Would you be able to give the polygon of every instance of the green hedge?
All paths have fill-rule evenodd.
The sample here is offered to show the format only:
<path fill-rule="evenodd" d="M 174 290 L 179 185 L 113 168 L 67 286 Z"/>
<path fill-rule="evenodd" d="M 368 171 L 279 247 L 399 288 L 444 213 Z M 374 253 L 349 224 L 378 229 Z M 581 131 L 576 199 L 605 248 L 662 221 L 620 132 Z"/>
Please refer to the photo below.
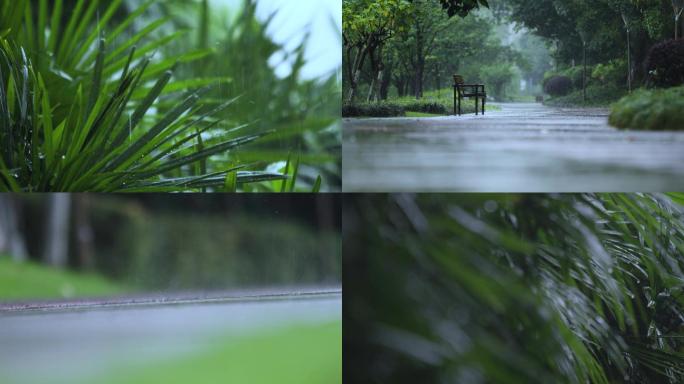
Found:
<path fill-rule="evenodd" d="M 337 283 L 341 281 L 341 237 L 335 232 L 320 232 L 301 223 L 279 219 L 271 216 L 260 216 L 237 213 L 228 217 L 218 214 L 181 214 L 166 212 L 149 213 L 138 204 L 113 198 L 93 200 L 91 209 L 95 243 L 96 269 L 103 274 L 137 287 L 152 289 L 219 289 L 253 285 Z"/>
<path fill-rule="evenodd" d="M 373 103 L 351 104 L 344 105 L 342 108 L 342 117 L 390 117 L 403 116 L 405 115 L 405 111 L 404 107 L 395 103 L 383 102 L 381 103 Z"/>
<path fill-rule="evenodd" d="M 389 102 L 371 103 L 356 104 L 343 106 L 342 113 L 343 117 L 390 117 L 405 116 L 406 111 L 434 114 L 440 114 L 447 115 L 449 110 L 442 103 L 436 102 L 425 102 L 414 100 L 410 102 L 406 102 L 401 100 L 394 100 Z"/>
<path fill-rule="evenodd" d="M 589 106 L 606 107 L 623 97 L 627 92 L 626 88 L 613 85 L 592 85 L 587 87 L 587 99 L 585 103 L 583 97 L 583 93 L 581 89 L 564 96 L 553 97 L 544 101 L 545 105 L 560 107 Z"/>
<path fill-rule="evenodd" d="M 684 86 L 661 90 L 639 90 L 623 98 L 613 106 L 611 114 L 609 118 L 609 123 L 616 127 L 626 129 L 655 130 L 684 130 Z"/>
<path fill-rule="evenodd" d="M 424 102 L 417 101 L 410 103 L 406 104 L 403 106 L 406 111 L 445 115 L 449 113 L 448 109 L 442 104 L 437 102 Z"/>

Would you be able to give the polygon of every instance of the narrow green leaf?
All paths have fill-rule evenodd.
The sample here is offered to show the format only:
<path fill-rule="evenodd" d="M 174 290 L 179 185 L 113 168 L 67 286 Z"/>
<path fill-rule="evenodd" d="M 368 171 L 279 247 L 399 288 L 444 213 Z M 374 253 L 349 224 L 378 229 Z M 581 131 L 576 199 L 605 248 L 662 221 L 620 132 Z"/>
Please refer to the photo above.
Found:
<path fill-rule="evenodd" d="M 48 51 L 54 54 L 55 49 L 58 38 L 61 31 L 60 31 L 62 12 L 63 0 L 55 0 L 51 18 L 50 28 L 50 32 L 48 42 Z"/>
<path fill-rule="evenodd" d="M 289 189 L 289 192 L 293 192 L 295 189 L 298 173 L 300 163 L 300 159 L 299 154 L 295 162 L 292 175 L 291 182 Z"/>
<path fill-rule="evenodd" d="M 318 175 L 316 180 L 312 189 L 312 193 L 319 193 L 321 188 L 322 180 L 322 179 L 320 175 Z"/>
<path fill-rule="evenodd" d="M 226 192 L 233 193 L 237 192 L 237 172 L 230 172 L 226 175 L 225 182 L 225 186 L 224 184 L 225 190 Z"/>

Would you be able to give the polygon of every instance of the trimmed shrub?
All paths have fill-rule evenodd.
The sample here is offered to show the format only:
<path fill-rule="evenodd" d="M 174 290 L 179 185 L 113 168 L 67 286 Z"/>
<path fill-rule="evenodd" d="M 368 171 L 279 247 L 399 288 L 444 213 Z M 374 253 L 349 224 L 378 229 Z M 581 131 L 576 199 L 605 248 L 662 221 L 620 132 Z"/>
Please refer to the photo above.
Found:
<path fill-rule="evenodd" d="M 670 40 L 654 45 L 650 50 L 647 56 L 645 64 L 647 73 L 652 84 L 658 87 L 670 87 L 684 84 L 684 39 Z"/>
<path fill-rule="evenodd" d="M 447 108 L 443 104 L 435 102 L 421 102 L 417 101 L 409 104 L 404 104 L 403 107 L 406 111 L 418 112 L 434 114 L 448 114 Z"/>
<path fill-rule="evenodd" d="M 542 82 L 542 87 L 545 88 L 547 84 L 551 79 L 559 76 L 566 77 L 570 78 L 572 85 L 572 89 L 582 89 L 583 84 L 582 82 L 583 70 L 583 66 L 574 66 L 562 70 L 556 71 L 549 71 L 545 73 Z M 587 80 L 589 83 L 589 77 L 591 76 L 592 68 L 588 66 L 587 69 Z"/>
<path fill-rule="evenodd" d="M 617 101 L 627 93 L 627 89 L 623 87 L 612 84 L 605 85 L 594 85 L 588 86 L 586 92 L 587 98 L 585 103 L 581 89 L 572 92 L 567 95 L 555 97 L 544 101 L 544 105 L 559 107 L 592 106 L 597 107 L 608 106 L 612 103 Z"/>
<path fill-rule="evenodd" d="M 570 78 L 572 82 L 573 89 L 582 89 L 583 85 L 583 65 L 576 65 L 565 70 L 560 73 L 561 76 L 565 76 Z M 587 83 L 592 72 L 592 68 L 589 66 L 587 66 Z"/>
<path fill-rule="evenodd" d="M 554 76 L 549 78 L 544 87 L 544 91 L 548 94 L 552 96 L 563 96 L 568 94 L 572 89 L 572 81 L 569 77 L 565 76 Z"/>
<path fill-rule="evenodd" d="M 609 123 L 615 127 L 628 129 L 651 130 L 684 130 L 684 86 L 662 90 L 639 90 L 623 98 L 613 106 L 611 114 L 609 118 Z"/>
<path fill-rule="evenodd" d="M 626 83 L 628 70 L 626 60 L 619 59 L 617 60 L 612 60 L 605 64 L 598 64 L 591 73 L 591 78 L 597 80 L 602 84 L 617 84 L 621 85 Z"/>
<path fill-rule="evenodd" d="M 386 117 L 405 116 L 405 109 L 402 105 L 384 102 L 382 103 L 374 103 L 352 104 L 343 105 L 342 110 L 342 117 Z"/>

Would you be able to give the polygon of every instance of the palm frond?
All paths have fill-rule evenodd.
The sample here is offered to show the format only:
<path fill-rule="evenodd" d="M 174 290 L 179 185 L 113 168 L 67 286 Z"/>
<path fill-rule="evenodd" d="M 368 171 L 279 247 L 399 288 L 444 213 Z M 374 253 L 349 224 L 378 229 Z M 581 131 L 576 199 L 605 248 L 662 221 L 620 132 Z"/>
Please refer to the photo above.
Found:
<path fill-rule="evenodd" d="M 345 274 L 344 335 L 352 335 L 345 349 L 345 365 L 354 366 L 349 378 L 373 382 L 463 382 L 676 383 L 684 380 L 683 338 L 684 324 L 684 222 L 681 208 L 665 195 L 621 194 L 588 194 L 580 195 L 422 195 L 369 196 L 349 198 L 345 245 L 344 268 L 355 273 Z M 440 358 L 428 364 L 415 356 L 419 345 L 411 351 L 404 350 L 412 338 L 423 339 L 439 351 Z M 401 332 L 382 332 L 388 327 Z"/>

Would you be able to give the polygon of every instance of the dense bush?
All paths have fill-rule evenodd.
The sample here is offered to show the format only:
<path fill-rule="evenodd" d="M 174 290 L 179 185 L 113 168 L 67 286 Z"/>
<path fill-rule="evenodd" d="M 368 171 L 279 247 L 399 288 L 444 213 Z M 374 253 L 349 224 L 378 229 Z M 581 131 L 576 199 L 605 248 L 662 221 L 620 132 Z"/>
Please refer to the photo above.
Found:
<path fill-rule="evenodd" d="M 612 84 L 607 84 L 605 85 L 593 85 L 587 86 L 586 93 L 586 101 L 584 100 L 583 91 L 580 89 L 572 92 L 564 96 L 555 97 L 544 101 L 544 104 L 551 106 L 564 107 L 571 107 L 581 105 L 600 107 L 604 106 L 608 106 L 612 103 L 617 101 L 627 93 L 626 88 Z"/>
<path fill-rule="evenodd" d="M 141 245 L 141 253 L 130 266 L 129 276 L 137 285 L 161 289 L 217 289 L 268 284 L 273 285 L 311 284 L 339 282 L 341 278 L 341 245 L 339 236 L 333 232 L 319 233 L 297 223 L 269 218 L 268 225 L 264 226 L 265 218 L 243 215 L 227 218 L 220 216 L 168 214 L 146 218 L 148 234 Z"/>
<path fill-rule="evenodd" d="M 654 130 L 684 130 L 684 86 L 662 90 L 639 90 L 625 97 L 613 106 L 612 112 L 609 119 L 610 124 L 619 128 Z"/>
<path fill-rule="evenodd" d="M 603 84 L 623 84 L 627 78 L 627 65 L 625 60 L 612 60 L 605 64 L 599 64 L 591 71 L 591 78 L 596 80 Z"/>
<path fill-rule="evenodd" d="M 447 108 L 443 104 L 436 102 L 426 102 L 417 101 L 402 105 L 406 112 L 407 111 L 418 112 L 434 114 L 448 114 Z"/>
<path fill-rule="evenodd" d="M 342 110 L 342 117 L 384 117 L 405 116 L 405 109 L 403 106 L 393 103 L 383 102 L 381 103 L 374 103 L 352 104 L 343 105 Z"/>
<path fill-rule="evenodd" d="M 486 85 L 489 92 L 497 101 L 503 101 L 506 97 L 505 93 L 507 85 L 513 82 L 516 75 L 513 66 L 509 63 L 499 63 L 491 65 L 487 65 L 480 68 L 480 75 L 484 84 Z"/>
<path fill-rule="evenodd" d="M 566 95 L 571 92 L 572 88 L 572 81 L 569 77 L 565 76 L 554 76 L 549 78 L 544 87 L 544 91 L 548 94 L 552 96 L 562 96 Z"/>
<path fill-rule="evenodd" d="M 568 68 L 560 73 L 561 76 L 565 76 L 570 78 L 572 82 L 574 89 L 582 89 L 583 83 L 584 70 L 582 65 L 576 65 L 576 66 Z M 588 78 L 592 71 L 591 67 L 587 67 L 587 76 Z"/>
<path fill-rule="evenodd" d="M 544 78 L 542 82 L 542 86 L 546 87 L 547 83 L 552 79 L 559 76 L 566 77 L 570 78 L 572 86 L 575 90 L 582 89 L 583 85 L 583 66 L 579 65 L 556 71 L 550 71 L 545 73 Z M 592 72 L 592 69 L 589 65 L 587 68 L 587 83 L 589 83 L 589 78 Z"/>
<path fill-rule="evenodd" d="M 677 40 L 670 40 L 657 44 L 650 49 L 645 64 L 649 79 L 655 86 L 662 87 L 670 87 L 684 84 L 684 38 Z"/>

